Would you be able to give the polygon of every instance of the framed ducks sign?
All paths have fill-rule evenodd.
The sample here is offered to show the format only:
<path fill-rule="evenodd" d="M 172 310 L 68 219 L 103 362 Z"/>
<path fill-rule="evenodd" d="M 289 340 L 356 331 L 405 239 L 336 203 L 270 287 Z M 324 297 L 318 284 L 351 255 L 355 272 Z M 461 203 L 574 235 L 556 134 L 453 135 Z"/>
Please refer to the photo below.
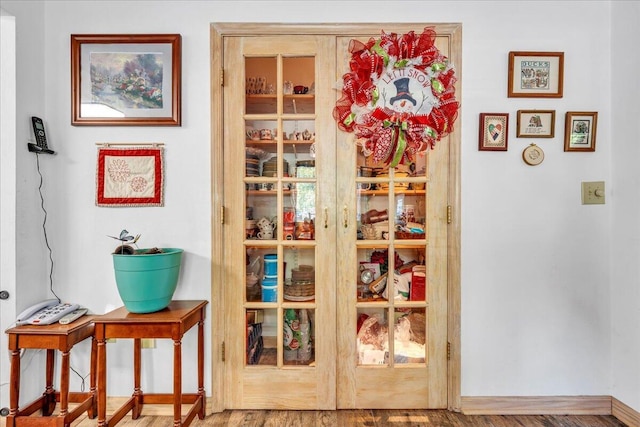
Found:
<path fill-rule="evenodd" d="M 351 71 L 343 76 L 342 96 L 337 102 L 333 112 L 334 117 L 341 130 L 354 133 L 366 156 L 371 156 L 374 162 L 394 167 L 402 163 L 412 162 L 416 153 L 435 147 L 436 143 L 451 132 L 458 113 L 459 104 L 455 97 L 455 72 L 447 57 L 440 53 L 435 44 L 436 32 L 427 26 L 421 34 L 411 32 L 401 35 L 383 32 L 379 39 L 370 39 L 366 44 L 352 39 L 349 47 Z"/>

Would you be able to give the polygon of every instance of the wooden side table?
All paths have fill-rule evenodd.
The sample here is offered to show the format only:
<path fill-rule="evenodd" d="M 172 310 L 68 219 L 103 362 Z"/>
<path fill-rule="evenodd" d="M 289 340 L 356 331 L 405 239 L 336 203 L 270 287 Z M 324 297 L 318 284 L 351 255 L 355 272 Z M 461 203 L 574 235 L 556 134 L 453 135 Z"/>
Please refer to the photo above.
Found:
<path fill-rule="evenodd" d="M 95 338 L 97 342 L 97 391 L 98 426 L 115 426 L 128 412 L 132 411 L 132 419 L 137 419 L 140 415 L 144 403 L 155 404 L 173 404 L 174 414 L 173 426 L 188 426 L 196 415 L 202 420 L 205 415 L 204 366 L 204 325 L 206 301 L 202 300 L 193 301 L 172 301 L 167 308 L 153 313 L 139 314 L 131 313 L 124 307 L 94 318 L 95 328 Z M 107 421 L 106 415 L 107 379 L 107 361 L 106 340 L 113 338 L 134 338 L 134 393 Z M 173 394 L 146 394 L 142 392 L 140 383 L 141 369 L 141 339 L 150 339 L 152 338 L 165 338 L 172 339 L 174 343 L 173 386 Z M 181 341 L 184 333 L 197 324 L 198 326 L 198 353 L 197 357 L 198 387 L 197 393 L 186 394 L 182 392 L 182 360 Z M 183 421 L 181 413 L 182 403 L 192 405 Z"/>
<path fill-rule="evenodd" d="M 86 411 L 90 418 L 95 418 L 97 405 L 95 376 L 96 368 L 96 342 L 92 339 L 90 367 L 90 391 L 69 393 L 70 350 L 74 345 L 94 335 L 94 327 L 91 316 L 84 316 L 69 324 L 63 325 L 57 323 L 43 326 L 25 325 L 14 327 L 7 330 L 11 364 L 10 379 L 10 411 L 6 421 L 6 427 L 12 427 L 20 425 L 57 426 L 70 426 L 73 421 Z M 46 387 L 42 396 L 20 409 L 19 404 L 20 378 L 20 357 L 21 349 L 46 349 Z M 60 391 L 56 391 L 53 386 L 55 349 L 62 353 L 60 380 Z M 58 400 L 60 404 L 59 416 L 51 417 Z M 70 413 L 68 409 L 69 402 L 79 403 Z M 42 413 L 42 417 L 29 417 L 39 409 Z"/>

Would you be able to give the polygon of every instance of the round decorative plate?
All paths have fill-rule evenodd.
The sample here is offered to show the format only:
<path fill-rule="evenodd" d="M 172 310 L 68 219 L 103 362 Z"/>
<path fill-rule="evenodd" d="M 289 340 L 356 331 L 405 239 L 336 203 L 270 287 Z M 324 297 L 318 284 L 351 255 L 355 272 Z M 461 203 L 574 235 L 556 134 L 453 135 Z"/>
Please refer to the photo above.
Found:
<path fill-rule="evenodd" d="M 522 156 L 524 161 L 529 165 L 535 166 L 540 164 L 544 159 L 544 153 L 542 149 L 535 144 L 532 144 L 526 148 L 523 152 Z"/>

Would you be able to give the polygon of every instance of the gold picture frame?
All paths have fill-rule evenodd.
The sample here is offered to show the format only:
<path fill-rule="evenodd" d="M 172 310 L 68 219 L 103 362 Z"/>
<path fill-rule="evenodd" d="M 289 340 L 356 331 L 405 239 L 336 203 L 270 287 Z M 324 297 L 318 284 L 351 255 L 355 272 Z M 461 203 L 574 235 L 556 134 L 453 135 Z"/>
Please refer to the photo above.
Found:
<path fill-rule="evenodd" d="M 141 34 L 137 35 L 119 34 L 106 35 L 102 34 L 76 35 L 71 34 L 71 70 L 72 126 L 97 125 L 107 126 L 122 125 L 153 126 L 181 126 L 181 34 Z"/>

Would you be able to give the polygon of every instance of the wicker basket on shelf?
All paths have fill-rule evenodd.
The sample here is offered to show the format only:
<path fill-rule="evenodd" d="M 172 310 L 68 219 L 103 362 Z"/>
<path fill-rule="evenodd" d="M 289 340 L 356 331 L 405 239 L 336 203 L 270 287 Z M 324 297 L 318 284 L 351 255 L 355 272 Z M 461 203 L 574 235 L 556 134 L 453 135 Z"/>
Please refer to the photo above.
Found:
<path fill-rule="evenodd" d="M 284 299 L 292 301 L 307 301 L 315 299 L 315 271 L 314 266 L 308 265 L 301 265 L 297 268 L 293 268 L 291 271 L 291 279 L 286 281 L 285 280 L 284 293 Z"/>
<path fill-rule="evenodd" d="M 284 298 L 291 301 L 304 301 L 313 300 L 315 297 L 315 281 L 286 281 L 284 288 Z"/>

